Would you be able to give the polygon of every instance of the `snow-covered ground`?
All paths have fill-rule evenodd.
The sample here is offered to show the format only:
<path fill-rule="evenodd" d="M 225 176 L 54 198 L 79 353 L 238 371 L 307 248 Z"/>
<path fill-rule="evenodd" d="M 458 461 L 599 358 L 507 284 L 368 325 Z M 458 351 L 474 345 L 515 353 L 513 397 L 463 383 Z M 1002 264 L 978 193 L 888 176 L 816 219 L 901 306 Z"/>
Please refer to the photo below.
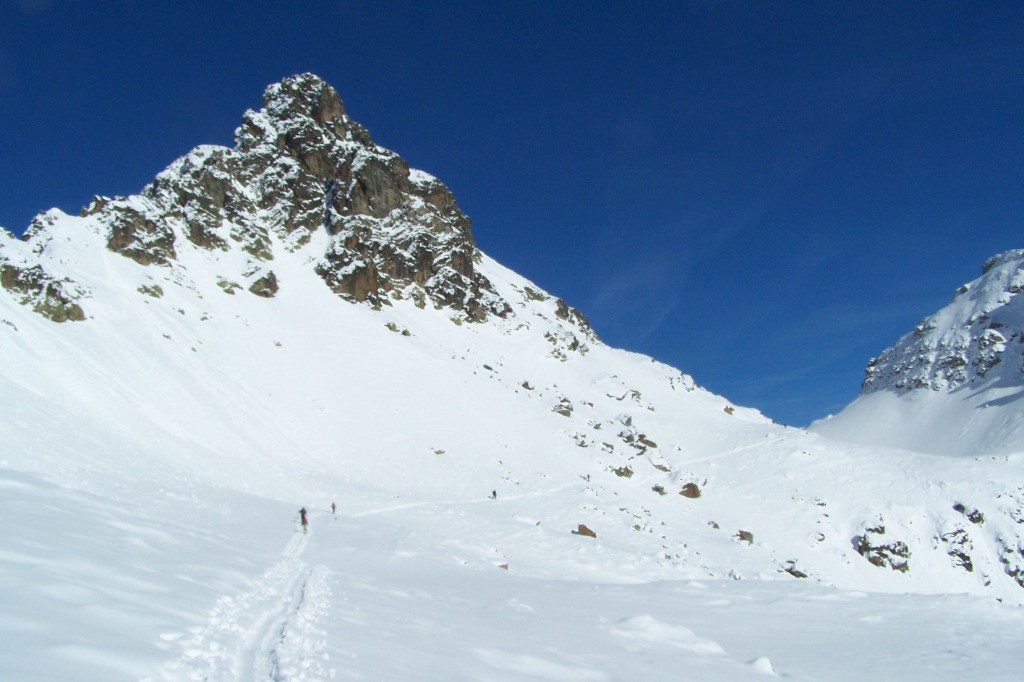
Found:
<path fill-rule="evenodd" d="M 0 596 L 0 677 L 5 679 L 150 680 L 478 679 L 505 680 L 757 679 L 772 674 L 812 681 L 890 675 L 903 679 L 1018 679 L 1021 589 L 1001 565 L 999 541 L 1016 542 L 1024 469 L 1020 456 L 963 460 L 840 445 L 769 421 L 699 388 L 677 371 L 590 340 L 586 355 L 559 346 L 572 329 L 544 311 L 553 301 L 531 301 L 508 324 L 454 325 L 448 313 L 399 304 L 379 312 L 338 300 L 302 267 L 277 264 L 282 290 L 272 301 L 210 288 L 198 260 L 186 279 L 165 271 L 160 299 L 135 291 L 151 271 L 104 253 L 93 273 L 90 321 L 58 326 L 1 297 L 2 406 Z M 872 565 L 854 549 L 853 538 L 880 523 L 912 549 L 908 574 Z M 974 570 L 955 566 L 941 535 L 965 531 Z M 487 274 L 512 301 L 528 283 L 486 259 Z M 310 534 L 298 532 L 297 509 L 312 509 Z M 978 508 L 987 520 L 977 527 L 963 514 Z M 700 488 L 699 499 L 678 494 L 688 482 Z M 581 523 L 598 537 L 574 534 Z"/>
<path fill-rule="evenodd" d="M 860 680 L 878 675 L 907 680 L 1019 680 L 1023 611 L 978 597 L 878 594 L 794 580 L 659 579 L 611 552 L 603 540 L 567 535 L 556 570 L 546 570 L 533 538 L 544 531 L 522 516 L 546 518 L 564 505 L 560 491 L 528 498 L 410 501 L 345 491 L 336 516 L 318 499 L 308 535 L 301 534 L 293 506 L 174 480 L 172 489 L 125 489 L 115 498 L 58 487 L 38 477 L 6 469 L 0 472 L 3 544 L 0 577 L 5 612 L 0 624 L 0 678 L 24 680 L 328 680 L 505 680 L 762 679 L 773 674 L 796 680 Z"/>

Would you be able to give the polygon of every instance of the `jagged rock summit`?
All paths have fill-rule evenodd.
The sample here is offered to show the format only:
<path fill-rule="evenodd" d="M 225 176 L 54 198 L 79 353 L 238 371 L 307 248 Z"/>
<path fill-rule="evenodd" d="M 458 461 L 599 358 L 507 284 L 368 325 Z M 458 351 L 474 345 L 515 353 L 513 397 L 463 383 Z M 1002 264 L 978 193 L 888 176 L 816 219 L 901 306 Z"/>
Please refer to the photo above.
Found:
<path fill-rule="evenodd" d="M 1024 429 L 1020 398 L 1024 390 L 1024 299 L 1019 295 L 1024 289 L 1024 250 L 1011 250 L 989 258 L 983 265 L 981 276 L 957 289 L 949 305 L 924 319 L 909 333 L 868 363 L 860 397 L 837 417 L 817 423 L 814 430 L 852 440 L 954 455 L 1024 451 Z"/>
<path fill-rule="evenodd" d="M 312 267 L 332 291 L 349 300 L 380 307 L 407 297 L 419 305 L 451 309 L 471 323 L 509 315 L 512 306 L 496 294 L 490 281 L 476 267 L 481 257 L 471 233 L 469 218 L 460 210 L 448 188 L 433 176 L 410 168 L 400 156 L 375 144 L 366 129 L 349 118 L 336 91 L 319 77 L 308 73 L 290 77 L 265 89 L 261 110 L 246 112 L 236 132 L 234 149 L 202 145 L 170 165 L 136 196 L 121 198 L 96 197 L 80 216 L 92 219 L 92 229 L 101 231 L 107 248 L 143 266 L 175 267 L 186 251 L 204 251 L 210 260 L 219 252 L 235 252 L 237 257 L 219 259 L 233 268 L 219 272 L 218 284 L 227 291 L 244 288 L 259 296 L 273 297 L 281 284 L 274 264 L 280 253 L 297 252 L 317 240 Z M 9 246 L 0 251 L 0 283 L 41 314 L 57 322 L 83 320 L 88 313 L 87 294 L 69 275 Z M 64 215 L 52 210 L 35 218 L 23 237 L 37 257 L 47 251 L 48 228 Z M 562 305 L 563 316 L 591 334 L 584 317 Z"/>

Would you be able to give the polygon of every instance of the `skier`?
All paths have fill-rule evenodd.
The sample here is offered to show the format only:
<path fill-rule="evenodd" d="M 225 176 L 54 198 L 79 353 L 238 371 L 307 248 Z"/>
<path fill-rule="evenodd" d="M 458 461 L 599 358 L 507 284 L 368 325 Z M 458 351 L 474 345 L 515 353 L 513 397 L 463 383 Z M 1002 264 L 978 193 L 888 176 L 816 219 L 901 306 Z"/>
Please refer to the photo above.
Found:
<path fill-rule="evenodd" d="M 335 514 L 336 512 L 336 505 L 333 501 L 331 506 L 332 510 L 332 514 Z"/>
<path fill-rule="evenodd" d="M 304 533 L 308 532 L 307 531 L 308 523 L 307 515 L 307 511 L 304 507 L 299 510 L 301 521 L 302 528 Z"/>

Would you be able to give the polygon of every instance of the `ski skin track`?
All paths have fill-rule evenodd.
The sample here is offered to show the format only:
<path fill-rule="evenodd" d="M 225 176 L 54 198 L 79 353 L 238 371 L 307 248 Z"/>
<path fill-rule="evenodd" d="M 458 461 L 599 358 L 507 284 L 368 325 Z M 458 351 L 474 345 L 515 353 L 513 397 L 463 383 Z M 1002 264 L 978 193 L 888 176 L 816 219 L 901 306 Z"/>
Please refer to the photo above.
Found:
<path fill-rule="evenodd" d="M 305 606 L 306 590 L 313 569 L 301 561 L 300 568 L 293 577 L 287 599 L 280 603 L 282 610 L 271 619 L 265 628 L 261 628 L 265 633 L 255 651 L 251 652 L 252 671 L 244 671 L 238 679 L 270 680 L 281 682 L 287 678 L 281 668 L 281 658 L 279 650 L 286 640 L 289 623 Z M 252 672 L 248 676 L 245 672 Z"/>
<path fill-rule="evenodd" d="M 207 625 L 193 629 L 193 637 L 183 645 L 185 650 L 181 656 L 165 664 L 159 679 L 170 680 L 214 682 L 220 680 L 269 680 L 280 682 L 293 678 L 286 665 L 282 662 L 284 650 L 289 644 L 289 631 L 300 615 L 308 610 L 311 577 L 325 578 L 330 573 L 326 566 L 311 566 L 302 559 L 312 532 L 304 533 L 297 532 L 280 553 L 284 560 L 273 565 L 255 580 L 251 589 L 239 594 L 222 596 L 211 610 Z M 225 646 L 217 637 L 225 631 L 222 612 L 237 604 L 249 602 L 256 601 L 226 619 L 232 641 Z M 266 606 L 260 603 L 260 597 L 267 592 L 275 595 Z M 252 625 L 242 628 L 238 623 L 249 619 Z M 309 656 L 311 652 L 302 650 L 300 642 L 299 656 Z M 142 682 L 151 682 L 154 678 L 146 677 Z"/>

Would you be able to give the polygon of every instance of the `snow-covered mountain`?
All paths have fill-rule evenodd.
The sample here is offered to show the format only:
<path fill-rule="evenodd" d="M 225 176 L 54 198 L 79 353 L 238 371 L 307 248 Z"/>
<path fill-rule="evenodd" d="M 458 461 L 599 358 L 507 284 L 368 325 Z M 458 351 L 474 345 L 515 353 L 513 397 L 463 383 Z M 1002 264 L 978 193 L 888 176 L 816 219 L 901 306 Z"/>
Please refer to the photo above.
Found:
<path fill-rule="evenodd" d="M 0 533 L 2 677 L 14 679 L 674 679 L 685 669 L 702 679 L 735 680 L 781 672 L 795 679 L 861 679 L 871 671 L 899 671 L 905 679 L 935 679 L 934 671 L 985 671 L 987 679 L 1012 679 L 1021 605 L 1024 601 L 1024 455 L 956 459 L 846 444 L 780 425 L 695 385 L 679 370 L 601 343 L 581 313 L 478 251 L 467 220 L 444 185 L 373 143 L 325 82 L 307 73 L 268 87 L 260 112 L 246 112 L 233 149 L 202 146 L 172 164 L 136 197 L 96 199 L 77 217 L 50 210 L 35 219 L 22 240 L 0 237 Z M 313 512 L 310 535 L 295 533 L 294 513 L 303 504 Z M 954 620 L 970 630 L 932 629 Z"/>
<path fill-rule="evenodd" d="M 883 445 L 949 455 L 975 455 L 1015 453 L 1024 450 L 1024 342 L 1024 299 L 1018 295 L 1024 290 L 1024 250 L 1013 250 L 994 256 L 984 263 L 981 276 L 957 289 L 949 305 L 921 321 L 914 329 L 868 364 L 860 396 L 837 416 L 816 423 L 812 428 L 819 433 L 856 442 Z"/>

